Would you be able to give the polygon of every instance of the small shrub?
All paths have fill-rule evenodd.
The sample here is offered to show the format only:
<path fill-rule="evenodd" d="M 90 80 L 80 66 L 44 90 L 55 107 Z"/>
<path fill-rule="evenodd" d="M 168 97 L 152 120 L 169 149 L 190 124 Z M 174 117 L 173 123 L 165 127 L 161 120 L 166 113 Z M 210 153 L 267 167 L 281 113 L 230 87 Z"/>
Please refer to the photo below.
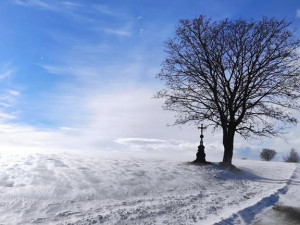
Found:
<path fill-rule="evenodd" d="M 283 158 L 285 162 L 298 163 L 299 161 L 299 157 L 297 152 L 293 147 L 290 151 L 289 156 L 288 154 L 285 158 L 284 156 Z"/>
<path fill-rule="evenodd" d="M 275 150 L 271 149 L 263 149 L 260 155 L 260 158 L 265 161 L 270 161 L 274 158 L 277 153 Z"/>

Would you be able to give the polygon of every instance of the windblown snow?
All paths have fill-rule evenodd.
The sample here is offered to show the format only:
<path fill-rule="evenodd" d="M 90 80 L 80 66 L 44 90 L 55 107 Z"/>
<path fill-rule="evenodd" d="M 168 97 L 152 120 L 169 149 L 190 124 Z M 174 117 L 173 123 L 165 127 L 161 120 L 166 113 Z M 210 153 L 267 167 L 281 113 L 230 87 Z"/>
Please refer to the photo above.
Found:
<path fill-rule="evenodd" d="M 256 216 L 268 207 L 275 205 L 288 191 L 294 180 L 299 178 L 299 164 L 276 162 L 266 162 L 243 160 L 237 160 L 233 163 L 243 171 L 235 172 L 226 170 L 216 165 L 202 166 L 194 166 L 181 159 L 169 159 L 156 157 L 136 156 L 132 154 L 128 156 L 113 154 L 108 155 L 75 153 L 70 151 L 62 153 L 0 153 L 0 224 L 70 224 L 181 224 L 250 224 Z M 293 192 L 299 201 L 300 183 Z"/>

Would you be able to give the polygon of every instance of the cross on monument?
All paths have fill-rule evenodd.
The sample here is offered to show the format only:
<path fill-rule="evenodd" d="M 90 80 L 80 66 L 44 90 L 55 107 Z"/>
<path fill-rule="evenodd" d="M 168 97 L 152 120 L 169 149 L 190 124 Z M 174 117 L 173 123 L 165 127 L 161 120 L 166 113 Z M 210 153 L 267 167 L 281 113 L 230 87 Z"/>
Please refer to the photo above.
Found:
<path fill-rule="evenodd" d="M 204 137 L 203 133 L 203 129 L 205 129 L 203 126 L 203 124 L 200 125 L 202 126 L 197 128 L 201 130 L 200 137 L 200 145 L 203 145 L 203 137 Z"/>
<path fill-rule="evenodd" d="M 196 159 L 194 162 L 197 163 L 206 163 L 206 158 L 205 160 L 206 155 L 204 151 L 205 148 L 203 144 L 203 140 L 204 134 L 203 136 L 203 131 L 205 128 L 204 129 L 203 124 L 200 125 L 202 126 L 197 128 L 200 129 L 201 133 L 200 134 L 200 145 L 198 147 L 198 151 L 196 155 L 197 158 Z"/>

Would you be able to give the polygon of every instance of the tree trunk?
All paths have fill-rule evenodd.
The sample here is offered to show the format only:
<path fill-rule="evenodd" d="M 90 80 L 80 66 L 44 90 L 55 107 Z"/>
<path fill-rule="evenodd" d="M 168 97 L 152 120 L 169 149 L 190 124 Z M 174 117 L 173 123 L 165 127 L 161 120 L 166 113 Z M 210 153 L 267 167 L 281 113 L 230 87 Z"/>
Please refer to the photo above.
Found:
<path fill-rule="evenodd" d="M 223 142 L 224 150 L 223 163 L 228 164 L 232 164 L 233 150 L 234 136 L 235 132 L 234 129 L 230 129 L 230 127 L 227 131 L 224 127 L 223 136 Z"/>

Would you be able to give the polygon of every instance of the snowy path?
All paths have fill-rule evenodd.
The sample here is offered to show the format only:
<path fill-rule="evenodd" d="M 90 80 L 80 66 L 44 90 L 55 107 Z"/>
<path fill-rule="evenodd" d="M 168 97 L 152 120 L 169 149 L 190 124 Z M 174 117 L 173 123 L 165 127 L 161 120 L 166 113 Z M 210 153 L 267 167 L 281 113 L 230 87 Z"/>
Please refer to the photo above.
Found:
<path fill-rule="evenodd" d="M 300 186 L 298 175 L 300 171 L 300 166 L 294 163 L 294 169 L 289 179 L 284 182 L 282 188 L 278 189 L 272 194 L 263 198 L 253 205 L 241 209 L 237 212 L 234 213 L 229 217 L 215 224 L 218 225 L 241 224 L 251 224 L 255 219 L 258 215 L 264 216 L 264 211 L 270 209 L 270 207 L 274 207 L 281 199 L 285 199 L 287 195 L 290 195 L 290 199 L 294 199 L 293 202 L 297 202 L 296 204 L 298 208 L 300 205 L 300 200 L 299 196 L 300 190 Z M 274 224 L 269 222 L 265 224 Z M 293 184 L 299 184 L 298 186 Z M 297 200 L 295 201 L 295 197 Z"/>
<path fill-rule="evenodd" d="M 296 168 L 290 180 L 288 181 L 284 192 L 279 194 L 279 200 L 275 207 L 266 209 L 260 214 L 255 219 L 253 224 L 258 225 L 276 224 L 278 225 L 283 224 L 290 225 L 295 224 L 300 224 L 300 164 L 295 164 Z"/>
<path fill-rule="evenodd" d="M 108 156 L 97 154 L 77 154 L 69 152 L 52 154 L 30 153 L 25 154 L 0 153 L 0 224 L 6 225 L 15 224 L 118 224 L 227 224 L 245 221 L 247 225 L 256 215 L 246 215 L 252 207 L 262 202 L 265 208 L 267 200 L 275 201 L 279 194 L 285 193 L 293 182 L 297 172 L 294 164 L 250 161 L 239 161 L 233 162 L 245 172 L 237 173 L 226 171 L 215 165 L 203 167 L 193 166 L 177 160 L 165 160 L 157 158 Z M 296 193 L 300 193 L 297 188 Z"/>

